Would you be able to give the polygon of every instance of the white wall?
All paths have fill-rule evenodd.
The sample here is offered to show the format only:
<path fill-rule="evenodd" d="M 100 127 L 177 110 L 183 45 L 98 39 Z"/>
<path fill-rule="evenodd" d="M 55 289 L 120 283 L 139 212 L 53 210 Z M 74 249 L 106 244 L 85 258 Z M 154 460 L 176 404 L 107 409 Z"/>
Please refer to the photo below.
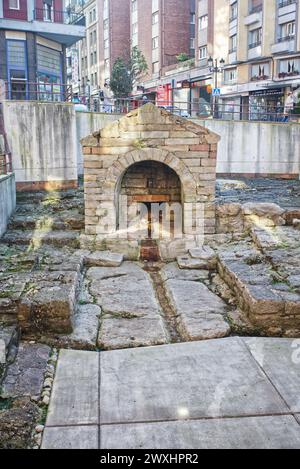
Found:
<path fill-rule="evenodd" d="M 299 176 L 300 168 L 300 125 L 295 123 L 278 123 L 212 120 L 202 120 L 193 120 L 220 135 L 221 139 L 218 150 L 217 173 L 235 174 L 268 175 L 292 175 Z"/>
<path fill-rule="evenodd" d="M 74 106 L 63 103 L 45 103 L 18 101 L 4 101 L 3 106 L 5 127 L 12 155 L 13 167 L 17 183 L 46 182 L 77 181 L 77 147 L 76 122 Z"/>
<path fill-rule="evenodd" d="M 8 175 L 0 176 L 0 237 L 5 233 L 7 226 L 8 221 L 11 215 L 15 209 L 16 203 L 16 197 L 15 178 L 13 173 Z"/>

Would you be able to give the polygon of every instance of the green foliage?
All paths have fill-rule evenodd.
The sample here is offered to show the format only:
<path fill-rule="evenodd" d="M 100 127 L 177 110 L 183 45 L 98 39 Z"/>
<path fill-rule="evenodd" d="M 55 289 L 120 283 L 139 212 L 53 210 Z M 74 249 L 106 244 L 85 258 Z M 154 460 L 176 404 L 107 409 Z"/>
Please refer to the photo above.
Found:
<path fill-rule="evenodd" d="M 127 63 L 121 58 L 117 59 L 113 66 L 110 84 L 110 87 L 114 94 L 115 98 L 124 98 L 128 96 L 132 91 L 135 84 L 148 70 L 148 66 L 145 58 L 141 51 L 137 47 L 133 47 L 131 52 L 131 56 L 129 62 Z"/>
<path fill-rule="evenodd" d="M 184 53 L 180 53 L 180 54 L 176 56 L 177 61 L 180 63 L 188 61 L 190 57 L 189 56 L 188 54 Z"/>
<path fill-rule="evenodd" d="M 122 58 L 118 58 L 113 66 L 110 83 L 110 87 L 116 98 L 123 98 L 128 96 L 132 90 L 132 83 L 130 75 L 128 72 L 128 68 Z"/>

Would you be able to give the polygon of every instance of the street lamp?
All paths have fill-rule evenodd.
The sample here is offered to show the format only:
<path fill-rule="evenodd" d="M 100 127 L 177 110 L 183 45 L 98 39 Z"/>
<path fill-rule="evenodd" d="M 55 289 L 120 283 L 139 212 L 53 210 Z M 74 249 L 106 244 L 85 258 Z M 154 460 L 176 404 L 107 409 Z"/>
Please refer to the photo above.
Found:
<path fill-rule="evenodd" d="M 208 64 L 209 70 L 213 75 L 214 88 L 218 90 L 218 74 L 223 72 L 225 64 L 225 61 L 222 57 L 220 60 L 216 59 L 214 59 L 210 56 L 208 60 Z M 214 117 L 217 117 L 218 113 L 217 107 L 217 103 L 218 99 L 216 95 L 214 95 L 214 104 L 213 109 L 214 107 L 214 111 L 213 113 Z"/>
<path fill-rule="evenodd" d="M 90 79 L 87 79 L 87 93 L 88 107 L 89 112 L 91 109 L 91 96 Z"/>

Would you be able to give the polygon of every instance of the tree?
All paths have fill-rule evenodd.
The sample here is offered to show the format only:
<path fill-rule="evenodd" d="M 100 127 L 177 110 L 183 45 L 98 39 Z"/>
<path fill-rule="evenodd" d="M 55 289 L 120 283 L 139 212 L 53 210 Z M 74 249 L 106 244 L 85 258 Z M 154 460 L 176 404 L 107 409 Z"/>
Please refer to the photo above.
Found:
<path fill-rule="evenodd" d="M 132 88 L 148 70 L 148 66 L 145 57 L 137 46 L 136 46 L 132 48 L 131 52 L 131 56 L 129 65 L 132 84 Z"/>
<path fill-rule="evenodd" d="M 132 91 L 135 85 L 148 70 L 148 66 L 145 58 L 141 51 L 137 47 L 133 47 L 131 51 L 131 55 L 129 60 L 127 63 L 121 58 L 117 59 L 113 66 L 110 84 L 111 89 L 113 92 L 116 98 L 123 98 L 128 96 Z"/>
<path fill-rule="evenodd" d="M 129 71 L 127 65 L 122 58 L 118 58 L 114 64 L 112 70 L 111 78 L 110 83 L 110 87 L 116 98 L 124 98 L 128 96 L 132 90 L 132 83 Z"/>

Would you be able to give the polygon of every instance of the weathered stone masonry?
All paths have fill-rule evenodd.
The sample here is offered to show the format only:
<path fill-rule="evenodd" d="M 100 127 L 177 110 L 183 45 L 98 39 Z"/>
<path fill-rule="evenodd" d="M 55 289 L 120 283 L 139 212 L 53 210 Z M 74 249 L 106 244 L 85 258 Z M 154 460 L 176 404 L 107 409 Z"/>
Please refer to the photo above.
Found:
<path fill-rule="evenodd" d="M 138 163 L 151 161 L 165 165 L 175 172 L 181 183 L 181 200 L 183 211 L 183 240 L 173 241 L 182 251 L 198 244 L 202 234 L 215 234 L 215 208 L 214 203 L 215 193 L 217 145 L 220 137 L 202 127 L 157 108 L 153 104 L 148 104 L 82 140 L 84 159 L 85 219 L 85 234 L 82 238 L 82 245 L 99 249 L 109 247 L 138 246 L 138 242 L 131 239 L 131 243 L 119 241 L 112 246 L 112 240 L 116 239 L 118 231 L 118 198 L 123 183 L 123 179 L 129 168 Z M 189 228 L 186 222 L 191 212 L 199 214 L 193 227 Z M 141 193 L 145 193 L 145 188 L 141 188 Z M 162 250 L 163 243 L 159 242 Z"/>

